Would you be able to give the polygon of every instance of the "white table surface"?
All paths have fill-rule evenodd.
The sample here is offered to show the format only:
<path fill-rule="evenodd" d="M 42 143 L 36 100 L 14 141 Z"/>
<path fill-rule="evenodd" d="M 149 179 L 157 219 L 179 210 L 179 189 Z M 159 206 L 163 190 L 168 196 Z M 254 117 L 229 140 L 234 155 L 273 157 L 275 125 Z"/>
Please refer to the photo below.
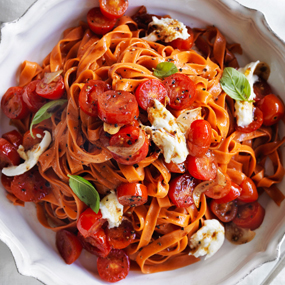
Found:
<path fill-rule="evenodd" d="M 266 263 L 255 270 L 238 284 L 240 285 L 265 285 L 269 284 L 276 285 L 285 285 L 285 243 L 281 247 L 281 254 L 280 259 L 275 261 Z M 235 0 L 248 7 L 258 10 L 264 13 L 267 20 L 271 28 L 279 37 L 285 41 L 285 0 Z M 4 243 L 0 241 L 0 285 L 39 285 L 43 283 L 33 278 L 20 275 L 17 271 L 12 254 L 9 249 Z M 0 0 L 0 22 L 11 21 L 22 15 L 26 10 L 35 0 Z"/>

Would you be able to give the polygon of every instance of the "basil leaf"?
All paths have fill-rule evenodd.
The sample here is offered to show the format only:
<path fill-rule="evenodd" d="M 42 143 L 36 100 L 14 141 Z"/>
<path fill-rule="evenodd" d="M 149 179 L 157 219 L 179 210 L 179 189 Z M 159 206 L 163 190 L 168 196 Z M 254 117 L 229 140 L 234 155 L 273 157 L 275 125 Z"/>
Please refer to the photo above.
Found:
<path fill-rule="evenodd" d="M 65 99 L 59 99 L 61 100 L 57 100 L 51 101 L 46 104 L 39 109 L 35 115 L 31 123 L 30 128 L 30 133 L 33 138 L 34 138 L 34 136 L 32 132 L 32 129 L 33 125 L 37 124 L 43 121 L 44 120 L 49 119 L 52 115 L 55 112 L 64 104 L 68 101 Z"/>
<path fill-rule="evenodd" d="M 78 198 L 88 206 L 96 213 L 98 213 L 100 205 L 100 197 L 97 191 L 93 185 L 88 181 L 82 177 L 81 176 L 73 175 L 68 175 L 69 179 L 69 185 L 70 187 Z"/>
<path fill-rule="evenodd" d="M 244 74 L 231 67 L 226 67 L 223 72 L 223 75 L 221 79 L 220 78 L 220 83 L 223 90 L 232 98 L 239 101 L 248 101 L 248 99 L 251 94 L 251 90 L 250 85 L 248 80 Z"/>
<path fill-rule="evenodd" d="M 161 78 L 167 77 L 178 72 L 178 70 L 174 63 L 170 62 L 160 62 L 154 70 L 153 72 L 156 77 Z"/>

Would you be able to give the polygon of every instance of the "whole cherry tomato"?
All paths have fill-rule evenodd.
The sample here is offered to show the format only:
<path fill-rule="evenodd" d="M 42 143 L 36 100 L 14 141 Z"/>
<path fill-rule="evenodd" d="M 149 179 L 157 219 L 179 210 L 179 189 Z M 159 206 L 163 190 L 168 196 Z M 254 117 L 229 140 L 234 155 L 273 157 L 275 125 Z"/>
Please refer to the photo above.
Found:
<path fill-rule="evenodd" d="M 17 149 L 18 149 L 19 145 L 22 145 L 23 141 L 23 137 L 17 130 L 13 130 L 11 131 L 6 133 L 1 136 L 8 141 Z"/>
<path fill-rule="evenodd" d="M 110 19 L 116 19 L 121 17 L 125 13 L 127 9 L 129 4 L 128 0 L 100 0 L 99 2 L 101 11 L 104 16 Z"/>
<path fill-rule="evenodd" d="M 215 202 L 219 204 L 222 203 L 226 203 L 234 200 L 239 197 L 242 191 L 242 188 L 237 184 L 231 181 L 231 186 L 230 190 L 227 195 L 219 199 L 216 199 Z"/>
<path fill-rule="evenodd" d="M 1 169 L 6 166 L 9 165 L 19 165 L 20 163 L 20 157 L 16 149 L 10 142 L 3 138 L 0 138 L 0 167 Z"/>
<path fill-rule="evenodd" d="M 254 182 L 249 178 L 247 177 L 248 178 L 244 179 L 240 185 L 240 186 L 242 190 L 239 197 L 237 197 L 238 200 L 243 202 L 247 202 L 247 203 L 256 201 L 258 198 L 258 192 Z"/>

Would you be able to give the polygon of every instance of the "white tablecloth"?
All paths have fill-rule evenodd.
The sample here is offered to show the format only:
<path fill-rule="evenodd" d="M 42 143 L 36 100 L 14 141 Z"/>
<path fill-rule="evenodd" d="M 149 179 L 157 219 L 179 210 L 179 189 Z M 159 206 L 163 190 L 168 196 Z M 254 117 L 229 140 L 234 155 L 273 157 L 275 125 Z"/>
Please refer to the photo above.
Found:
<path fill-rule="evenodd" d="M 246 6 L 259 10 L 264 13 L 269 24 L 272 29 L 279 37 L 285 41 L 285 0 L 236 0 Z M 284 285 L 285 283 L 285 260 L 282 260 L 282 257 L 285 256 L 285 244 L 281 247 L 281 260 L 277 261 L 269 262 L 263 265 L 254 271 L 242 281 L 239 285 L 256 285 L 263 284 Z M 0 241 L 0 285 L 40 285 L 42 283 L 33 278 L 20 275 L 17 271 L 13 257 L 10 252 L 10 251 L 6 245 Z M 11 21 L 22 15 L 26 10 L 35 0 L 0 0 L 0 22 Z"/>

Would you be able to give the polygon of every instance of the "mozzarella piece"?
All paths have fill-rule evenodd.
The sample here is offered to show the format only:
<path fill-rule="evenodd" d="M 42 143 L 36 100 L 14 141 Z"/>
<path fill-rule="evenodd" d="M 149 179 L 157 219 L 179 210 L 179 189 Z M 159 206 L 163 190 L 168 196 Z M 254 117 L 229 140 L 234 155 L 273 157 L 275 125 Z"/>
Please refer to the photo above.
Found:
<path fill-rule="evenodd" d="M 224 228 L 218 220 L 214 219 L 210 220 L 205 220 L 202 228 L 201 228 L 194 234 L 189 238 L 189 244 L 191 251 L 188 255 L 194 255 L 197 259 L 197 257 L 206 255 L 205 260 L 209 258 L 215 254 L 219 250 L 223 243 L 225 238 L 225 232 Z"/>
<path fill-rule="evenodd" d="M 171 18 L 165 18 L 159 19 L 153 15 L 152 20 L 153 20 L 150 24 L 149 22 L 149 27 L 152 27 L 151 26 L 156 29 L 143 39 L 150 41 L 156 41 L 160 40 L 165 42 L 167 43 L 179 38 L 186 40 L 190 35 L 189 35 L 186 27 L 183 23 Z"/>
<path fill-rule="evenodd" d="M 175 118 L 159 101 L 155 99 L 153 107 L 148 108 L 148 118 L 152 125 L 152 127 L 145 127 L 145 131 L 151 135 L 153 142 L 162 150 L 166 162 L 169 163 L 172 161 L 175 163 L 181 163 L 185 161 L 188 154 L 188 151 L 185 137 L 176 122 Z"/>
<path fill-rule="evenodd" d="M 49 146 L 51 142 L 51 135 L 48 131 L 44 131 L 45 135 L 40 143 L 35 145 L 32 149 L 25 152 L 23 146 L 19 145 L 18 152 L 21 158 L 25 160 L 25 162 L 17 166 L 10 166 L 2 169 L 2 173 L 7 176 L 15 176 L 20 175 L 26 172 L 32 168 L 36 165 L 41 155 Z"/>
<path fill-rule="evenodd" d="M 123 213 L 123 206 L 124 205 L 120 204 L 114 191 L 110 191 L 112 192 L 106 196 L 101 200 L 100 205 L 100 209 L 102 214 L 102 218 L 108 220 L 108 227 L 111 228 L 117 227 L 121 224 Z"/>

